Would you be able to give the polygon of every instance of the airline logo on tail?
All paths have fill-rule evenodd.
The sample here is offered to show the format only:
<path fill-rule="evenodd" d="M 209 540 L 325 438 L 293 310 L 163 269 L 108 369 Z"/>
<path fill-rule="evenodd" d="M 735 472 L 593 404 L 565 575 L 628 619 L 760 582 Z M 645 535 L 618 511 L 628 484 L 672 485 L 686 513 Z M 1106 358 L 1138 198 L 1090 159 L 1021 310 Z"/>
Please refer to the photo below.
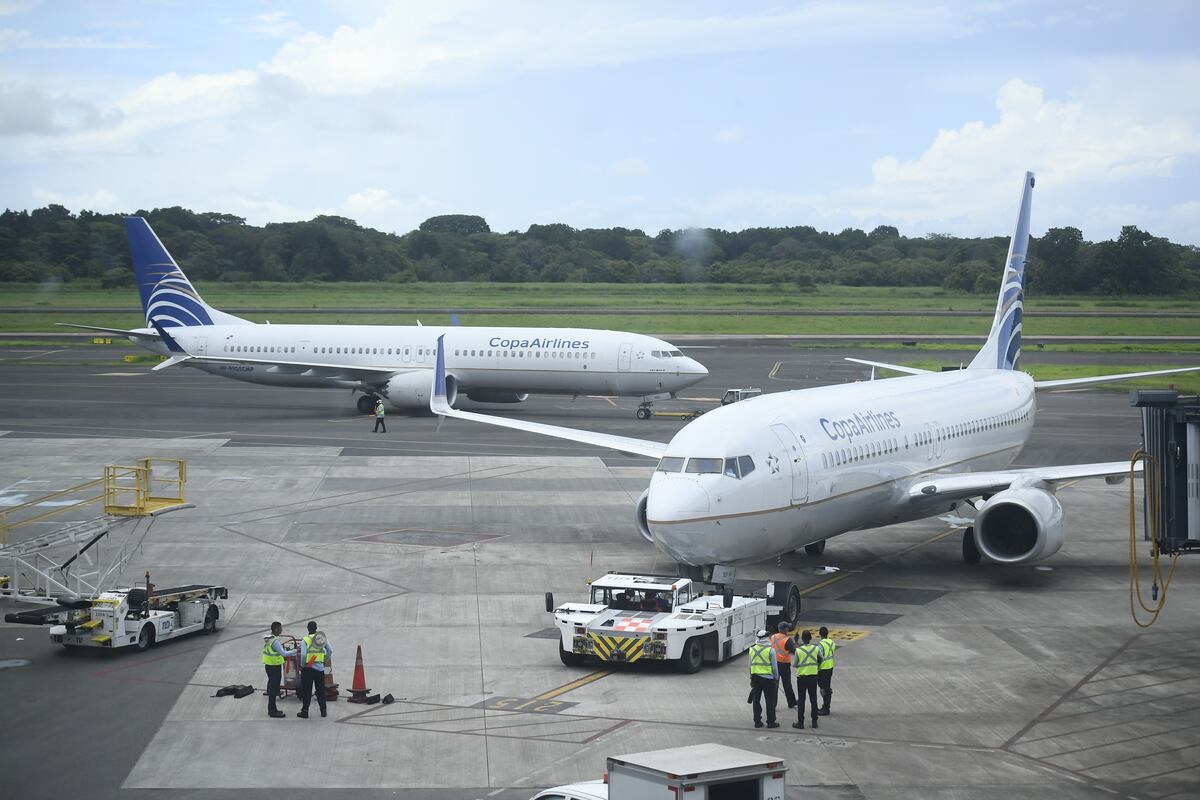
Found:
<path fill-rule="evenodd" d="M 1032 173 L 1026 173 L 1015 227 L 1008 252 L 1004 274 L 997 302 L 991 330 L 985 344 L 971 361 L 969 368 L 1011 370 L 1017 369 L 1020 355 L 1024 283 L 1029 241 L 1029 230 L 1032 196 L 1035 180 Z"/>
<path fill-rule="evenodd" d="M 165 328 L 214 324 L 209 309 L 145 220 L 140 217 L 126 217 L 125 226 L 131 250 L 135 273 L 148 327 L 153 327 L 156 322 Z"/>

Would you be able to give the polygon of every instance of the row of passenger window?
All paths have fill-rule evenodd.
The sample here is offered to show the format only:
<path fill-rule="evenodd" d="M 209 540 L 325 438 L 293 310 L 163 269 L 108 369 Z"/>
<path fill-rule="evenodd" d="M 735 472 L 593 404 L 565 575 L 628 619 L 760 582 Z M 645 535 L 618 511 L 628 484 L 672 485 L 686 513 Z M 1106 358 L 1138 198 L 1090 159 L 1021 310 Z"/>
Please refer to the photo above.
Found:
<path fill-rule="evenodd" d="M 858 462 L 897 452 L 900 448 L 900 443 L 898 439 L 887 439 L 882 441 L 863 444 L 822 453 L 822 459 L 823 467 L 828 468 L 845 464 Z"/>
<path fill-rule="evenodd" d="M 994 416 L 948 426 L 944 428 L 939 428 L 939 438 L 943 439 L 958 438 L 965 435 L 1001 428 L 1027 421 L 1029 417 L 1029 410 Z"/>
<path fill-rule="evenodd" d="M 515 350 L 511 351 L 507 350 L 455 349 L 454 355 L 468 357 L 494 357 L 533 358 L 542 358 L 543 351 L 537 350 L 531 351 Z M 549 359 L 578 360 L 596 359 L 596 352 L 572 351 L 545 351 L 545 358 Z"/>
<path fill-rule="evenodd" d="M 755 467 L 753 460 L 748 454 L 742 456 L 725 458 L 701 457 L 686 458 L 680 457 L 663 457 L 658 464 L 657 471 L 672 473 L 705 474 L 720 474 L 737 479 L 745 477 L 754 471 Z"/>
<path fill-rule="evenodd" d="M 363 347 L 344 347 L 322 346 L 313 348 L 314 353 L 321 354 L 401 355 L 401 348 Z M 248 345 L 225 345 L 222 351 L 228 353 L 296 353 L 296 346 Z M 436 348 L 421 348 L 414 350 L 418 356 L 436 355 Z"/>
<path fill-rule="evenodd" d="M 293 346 L 250 345 L 225 345 L 222 352 L 231 353 L 295 353 L 297 349 Z"/>

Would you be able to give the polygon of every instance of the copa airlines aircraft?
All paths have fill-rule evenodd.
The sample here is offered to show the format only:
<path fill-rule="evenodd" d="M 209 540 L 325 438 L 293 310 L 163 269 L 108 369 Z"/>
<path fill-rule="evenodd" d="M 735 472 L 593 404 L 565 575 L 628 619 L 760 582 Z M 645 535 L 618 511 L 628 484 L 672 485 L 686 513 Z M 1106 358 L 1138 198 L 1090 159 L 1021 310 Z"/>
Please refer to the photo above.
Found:
<path fill-rule="evenodd" d="M 461 394 L 476 402 L 521 403 L 531 393 L 566 395 L 597 394 L 642 397 L 638 417 L 649 416 L 650 401 L 670 396 L 708 376 L 706 368 L 667 342 L 647 336 L 617 331 L 564 328 L 511 328 L 407 326 L 293 325 L 256 324 L 207 306 L 143 217 L 127 217 L 125 223 L 147 328 L 127 330 L 75 325 L 69 326 L 123 335 L 147 349 L 170 358 L 152 369 L 183 365 L 240 381 L 295 388 L 339 388 L 364 392 L 357 405 L 360 412 L 369 413 L 379 396 L 398 408 L 426 409 L 439 334 L 446 333 L 447 395 L 450 404 Z"/>
<path fill-rule="evenodd" d="M 774 393 L 715 409 L 682 428 L 667 444 L 454 410 L 447 403 L 446 387 L 436 385 L 430 408 L 439 414 L 548 435 L 659 459 L 657 469 L 636 507 L 637 528 L 645 538 L 678 563 L 702 568 L 700 578 L 710 578 L 712 567 L 751 563 L 803 548 L 813 555 L 823 552 L 825 540 L 839 534 L 955 512 L 974 521 L 963 533 L 963 559 L 976 564 L 982 555 L 1004 564 L 1030 562 L 1053 555 L 1064 541 L 1064 512 L 1054 492 L 1058 483 L 1091 477 L 1113 477 L 1128 474 L 1129 463 L 1117 462 L 1007 470 L 1034 428 L 1036 391 L 1196 370 L 1178 369 L 1078 379 L 1038 381 L 1018 370 L 1027 243 L 1034 176 L 1027 172 L 990 335 L 966 370 L 938 373 L 874 362 L 861 362 L 910 374 L 905 377 Z"/>

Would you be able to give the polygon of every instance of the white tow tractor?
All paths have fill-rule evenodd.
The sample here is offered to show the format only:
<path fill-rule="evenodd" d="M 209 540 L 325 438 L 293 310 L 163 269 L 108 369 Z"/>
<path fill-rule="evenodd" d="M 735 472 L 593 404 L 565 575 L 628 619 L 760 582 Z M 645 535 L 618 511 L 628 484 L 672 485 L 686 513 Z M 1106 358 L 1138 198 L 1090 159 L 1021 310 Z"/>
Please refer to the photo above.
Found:
<path fill-rule="evenodd" d="M 553 594 L 546 594 L 546 609 L 553 614 L 559 633 L 559 655 L 563 665 L 578 666 L 590 657 L 606 663 L 673 661 L 687 674 L 700 670 L 703 662 L 718 663 L 742 654 L 756 639 L 757 631 L 784 619 L 795 623 L 800 613 L 799 592 L 789 583 L 767 583 L 764 595 L 735 595 L 729 588 L 715 594 L 701 592 L 701 586 L 688 578 L 610 572 L 590 582 L 589 602 L 554 605 Z"/>
<path fill-rule="evenodd" d="M 64 607 L 39 609 L 6 615 L 6 621 L 40 625 L 52 624 L 49 633 L 51 641 L 66 646 L 96 647 L 113 649 L 131 646 L 143 651 L 155 643 L 196 632 L 215 633 L 224 609 L 220 601 L 228 598 L 226 587 L 211 585 L 189 585 L 159 590 L 149 583 L 149 588 L 137 587 L 102 592 L 95 598 L 61 602 Z"/>

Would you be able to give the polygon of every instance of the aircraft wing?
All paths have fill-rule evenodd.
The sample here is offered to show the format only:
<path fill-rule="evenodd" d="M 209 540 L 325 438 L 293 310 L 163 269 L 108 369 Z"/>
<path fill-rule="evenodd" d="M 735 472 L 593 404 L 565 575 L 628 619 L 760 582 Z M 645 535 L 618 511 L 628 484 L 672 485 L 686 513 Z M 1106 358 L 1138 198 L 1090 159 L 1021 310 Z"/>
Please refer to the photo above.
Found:
<path fill-rule="evenodd" d="M 1173 368 L 1172 369 L 1076 378 L 1041 381 L 1035 381 L 1034 385 L 1036 390 L 1045 390 L 1064 389 L 1124 381 L 1147 377 L 1182 373 L 1196 371 L 1200 371 L 1200 367 Z"/>
<path fill-rule="evenodd" d="M 430 397 L 430 409 L 439 416 L 456 418 L 543 435 L 657 459 L 663 455 L 667 447 L 666 443 L 570 428 L 520 420 L 497 417 L 485 414 L 458 410 L 451 407 L 447 401 L 445 376 L 443 336 L 438 336 L 438 341 L 433 390 Z"/>
<path fill-rule="evenodd" d="M 1016 483 L 1037 483 L 1054 484 L 1088 478 L 1105 478 L 1113 481 L 1131 475 L 1131 464 L 1127 461 L 1097 463 L 968 473 L 931 474 L 923 477 L 911 486 L 908 493 L 910 502 L 916 503 L 935 500 L 939 502 L 963 500 L 983 495 L 990 495 L 1009 488 Z M 1141 472 L 1141 463 L 1132 468 L 1135 474 Z"/>
<path fill-rule="evenodd" d="M 188 354 L 187 361 L 191 364 L 201 363 L 214 364 L 252 364 L 272 367 L 272 371 L 279 374 L 290 374 L 326 378 L 336 380 L 348 380 L 370 382 L 382 382 L 394 375 L 413 371 L 390 366 L 383 366 L 332 364 L 309 361 L 295 361 L 275 359 L 261 359 L 237 357 L 196 356 Z"/>
<path fill-rule="evenodd" d="M 897 372 L 913 375 L 930 374 L 930 370 L 887 363 L 849 357 L 845 357 L 844 360 L 869 366 L 886 369 Z"/>

